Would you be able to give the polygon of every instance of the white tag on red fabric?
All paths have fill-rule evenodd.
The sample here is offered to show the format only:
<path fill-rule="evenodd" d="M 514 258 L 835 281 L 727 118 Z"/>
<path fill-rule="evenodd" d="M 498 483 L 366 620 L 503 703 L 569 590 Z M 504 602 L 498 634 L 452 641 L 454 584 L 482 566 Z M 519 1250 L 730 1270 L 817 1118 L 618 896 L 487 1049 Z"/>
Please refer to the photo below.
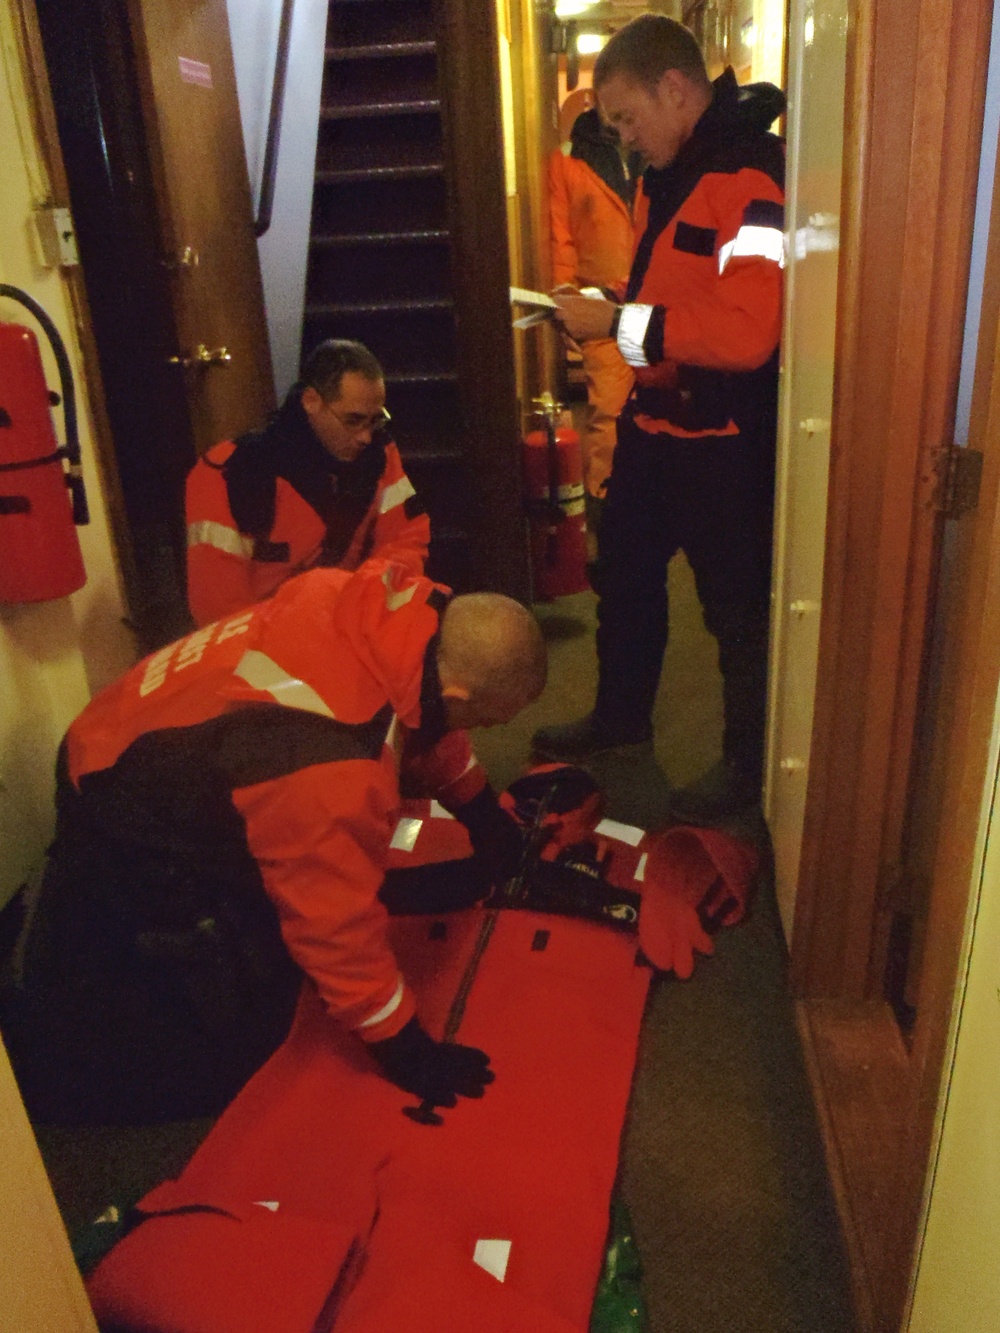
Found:
<path fill-rule="evenodd" d="M 638 846 L 645 835 L 645 831 L 634 826 L 627 825 L 611 819 L 603 819 L 594 830 L 596 834 L 607 837 L 616 839 L 634 847 Z"/>
<path fill-rule="evenodd" d="M 493 1239 L 479 1239 L 476 1244 L 473 1258 L 475 1263 L 496 1278 L 499 1282 L 504 1282 L 512 1244 L 511 1240 Z"/>

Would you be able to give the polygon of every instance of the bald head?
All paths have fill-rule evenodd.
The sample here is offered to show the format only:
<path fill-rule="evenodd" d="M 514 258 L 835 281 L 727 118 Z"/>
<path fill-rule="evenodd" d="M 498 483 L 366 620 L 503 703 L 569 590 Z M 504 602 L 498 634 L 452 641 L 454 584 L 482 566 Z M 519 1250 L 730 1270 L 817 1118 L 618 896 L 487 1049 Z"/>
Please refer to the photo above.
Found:
<path fill-rule="evenodd" d="M 442 620 L 438 667 L 450 725 L 453 729 L 477 726 L 488 726 L 508 721 L 540 695 L 546 683 L 547 663 L 544 641 L 536 621 L 520 603 L 496 593 L 478 593 L 456 596 L 448 606 Z"/>

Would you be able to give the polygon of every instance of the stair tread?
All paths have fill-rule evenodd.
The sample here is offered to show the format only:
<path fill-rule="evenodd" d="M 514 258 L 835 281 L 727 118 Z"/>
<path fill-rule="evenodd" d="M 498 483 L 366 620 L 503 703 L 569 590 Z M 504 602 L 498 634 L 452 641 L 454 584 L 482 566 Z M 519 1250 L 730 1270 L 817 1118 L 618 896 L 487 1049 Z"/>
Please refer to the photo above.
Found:
<path fill-rule="evenodd" d="M 420 244 L 447 241 L 450 235 L 447 229 L 421 229 L 419 230 L 397 230 L 363 233 L 315 234 L 310 238 L 310 245 L 319 248 L 390 244 L 416 243 Z"/>
<path fill-rule="evenodd" d="M 449 449 L 443 448 L 424 451 L 414 448 L 407 448 L 400 445 L 403 462 L 408 465 L 431 465 L 456 463 L 465 461 L 466 457 L 465 451 L 458 447 Z"/>
<path fill-rule="evenodd" d="M 402 40 L 395 42 L 376 43 L 353 45 L 327 45 L 325 52 L 327 60 L 348 60 L 378 58 L 394 58 L 404 56 L 434 54 L 438 48 L 435 40 Z"/>
<path fill-rule="evenodd" d="M 432 163 L 430 164 L 417 164 L 382 167 L 365 167 L 338 169 L 326 168 L 316 171 L 315 180 L 320 183 L 332 183 L 372 179 L 401 179 L 444 175 L 444 163 Z"/>
<path fill-rule="evenodd" d="M 403 384 L 441 383 L 443 382 L 457 383 L 459 378 L 457 371 L 445 370 L 437 370 L 435 371 L 387 372 L 384 377 L 386 385 Z"/>
<path fill-rule="evenodd" d="M 337 313 L 382 312 L 417 310 L 448 309 L 453 307 L 453 299 L 449 298 L 401 298 L 396 300 L 349 302 L 307 302 L 305 309 L 306 315 L 332 314 Z"/>
<path fill-rule="evenodd" d="M 320 116 L 322 120 L 360 119 L 403 114 L 415 114 L 438 113 L 441 107 L 440 99 L 418 99 L 403 101 L 388 101 L 342 105 L 328 104 L 322 106 Z"/>

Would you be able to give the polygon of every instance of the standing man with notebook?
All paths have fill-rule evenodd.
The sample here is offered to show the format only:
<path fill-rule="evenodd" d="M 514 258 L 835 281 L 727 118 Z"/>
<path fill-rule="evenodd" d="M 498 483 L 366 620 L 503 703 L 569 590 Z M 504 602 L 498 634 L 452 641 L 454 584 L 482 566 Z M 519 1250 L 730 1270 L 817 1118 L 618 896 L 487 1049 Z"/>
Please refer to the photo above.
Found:
<path fill-rule="evenodd" d="M 686 819 L 723 817 L 759 800 L 763 760 L 777 372 L 782 307 L 784 150 L 769 128 L 784 108 L 784 95 L 769 84 L 740 88 L 731 69 L 711 83 L 695 38 L 683 25 L 659 15 L 643 15 L 617 32 L 597 59 L 593 81 L 603 116 L 619 132 L 624 148 L 640 151 L 648 163 L 636 209 L 637 243 L 624 304 L 557 294 L 558 321 L 577 342 L 611 336 L 636 374 L 636 385 L 619 419 L 615 461 L 601 524 L 597 573 L 599 682 L 594 712 L 576 723 L 543 729 L 534 737 L 537 750 L 550 757 L 575 762 L 616 747 L 648 744 L 652 738 L 651 716 L 668 635 L 667 563 L 681 549 L 692 566 L 707 626 L 718 641 L 725 714 L 722 763 L 695 786 L 675 796 L 674 814 Z"/>

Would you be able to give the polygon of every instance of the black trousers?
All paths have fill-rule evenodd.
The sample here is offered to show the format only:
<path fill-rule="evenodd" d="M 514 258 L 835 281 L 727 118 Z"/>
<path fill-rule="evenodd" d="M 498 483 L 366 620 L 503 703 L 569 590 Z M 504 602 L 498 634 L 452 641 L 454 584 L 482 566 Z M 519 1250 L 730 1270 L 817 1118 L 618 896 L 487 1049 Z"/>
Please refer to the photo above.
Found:
<path fill-rule="evenodd" d="M 683 550 L 692 568 L 707 627 L 717 640 L 724 690 L 724 757 L 756 780 L 762 770 L 769 616 L 774 468 L 773 420 L 745 434 L 690 440 L 640 431 L 626 411 L 619 420 L 617 447 L 601 521 L 595 582 L 599 596 L 597 641 L 599 672 L 596 716 L 609 730 L 625 739 L 641 740 L 650 734 L 650 722 L 668 636 L 667 563 Z"/>
<path fill-rule="evenodd" d="M 24 944 L 23 977 L 0 995 L 0 1024 L 28 1112 L 39 1123 L 74 1124 L 145 1123 L 218 1114 L 282 1041 L 290 1025 L 303 976 L 284 948 L 275 911 L 257 883 L 216 883 L 183 856 L 125 840 L 88 819 L 87 804 L 68 783 L 62 762 L 57 783 L 57 837 L 51 849 L 40 894 Z"/>

